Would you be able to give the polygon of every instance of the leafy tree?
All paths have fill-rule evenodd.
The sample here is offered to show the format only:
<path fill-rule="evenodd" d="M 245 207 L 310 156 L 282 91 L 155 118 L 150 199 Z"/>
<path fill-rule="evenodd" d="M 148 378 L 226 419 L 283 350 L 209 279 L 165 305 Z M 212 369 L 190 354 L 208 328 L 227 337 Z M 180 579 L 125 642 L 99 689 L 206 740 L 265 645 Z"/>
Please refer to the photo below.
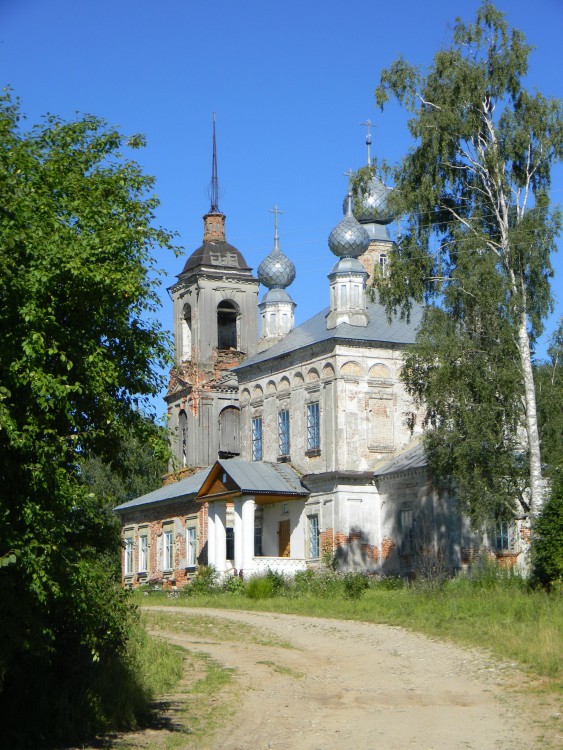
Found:
<path fill-rule="evenodd" d="M 126 436 L 148 433 L 140 408 L 163 384 L 158 370 L 167 362 L 169 344 L 159 325 L 151 317 L 157 306 L 152 258 L 155 249 L 171 247 L 172 235 L 153 225 L 156 198 L 148 194 L 154 182 L 134 162 L 121 156 L 122 149 L 143 145 L 140 137 L 127 138 L 90 115 L 67 123 L 51 115 L 26 133 L 20 126 L 19 104 L 6 92 L 0 99 L 0 330 L 0 561 L 0 744 L 6 747 L 26 742 L 33 746 L 102 729 L 108 721 L 133 719 L 114 712 L 118 675 L 130 674 L 127 660 L 130 608 L 118 584 L 117 556 L 120 538 L 104 502 L 83 482 L 79 459 L 92 452 L 109 462 Z"/>
<path fill-rule="evenodd" d="M 117 454 L 108 461 L 97 455 L 88 454 L 80 460 L 81 475 L 99 499 L 103 500 L 110 508 L 145 494 L 161 486 L 163 476 L 167 473 L 170 455 L 169 441 L 167 431 L 151 420 L 147 420 L 147 429 L 148 435 L 144 435 L 142 440 L 133 433 L 125 436 Z"/>
<path fill-rule="evenodd" d="M 551 477 L 558 473 L 563 474 L 563 317 L 552 337 L 548 351 L 549 361 L 538 364 L 535 374 L 537 385 L 538 407 L 538 414 L 543 460 Z"/>
<path fill-rule="evenodd" d="M 551 495 L 543 507 L 535 525 L 535 539 L 532 551 L 532 580 L 548 589 L 563 585 L 563 475 L 559 474 L 556 478 Z"/>
<path fill-rule="evenodd" d="M 460 393 L 455 385 L 444 398 L 431 401 L 437 392 L 435 383 L 424 384 L 410 379 L 409 371 L 416 377 L 418 369 L 407 370 L 407 385 L 428 404 L 427 420 L 445 428 L 439 467 L 456 438 L 455 419 L 449 407 L 481 412 L 479 418 L 494 426 L 483 410 L 493 405 L 503 432 L 514 427 L 515 414 L 505 406 L 511 391 L 522 406 L 524 441 L 529 469 L 530 508 L 533 514 L 541 503 L 543 483 L 531 349 L 551 306 L 550 279 L 550 256 L 560 225 L 559 211 L 551 209 L 549 194 L 551 165 L 563 156 L 563 110 L 560 102 L 526 90 L 523 85 L 530 49 L 520 31 L 509 29 L 503 15 L 488 2 L 481 3 L 474 25 L 456 21 L 451 46 L 438 52 L 426 74 L 400 58 L 384 71 L 375 97 L 382 108 L 392 95 L 413 114 L 408 127 L 417 144 L 392 172 L 397 188 L 389 200 L 398 215 L 407 216 L 386 283 L 380 283 L 380 296 L 390 310 L 399 307 L 407 316 L 413 299 L 433 301 L 452 319 L 446 323 L 443 314 L 430 311 L 426 318 L 426 373 L 435 376 L 449 355 L 444 349 L 453 332 L 461 338 L 453 344 L 453 356 L 469 347 L 453 376 L 464 377 L 468 358 L 478 355 L 472 376 L 483 379 L 483 391 Z M 467 472 L 476 455 L 470 451 L 467 457 L 459 452 L 451 462 L 457 478 Z M 481 455 L 493 456 L 500 438 L 498 433 L 484 436 Z M 441 342 L 435 357 L 428 344 L 437 336 Z M 505 372 L 515 367 L 518 384 Z M 501 468 L 492 463 L 484 470 L 494 473 Z M 444 334 L 438 332 L 437 321 L 444 321 Z M 476 287 L 476 278 L 484 282 L 484 289 Z M 478 436 L 478 423 L 474 424 L 473 437 Z M 508 378 L 509 392 L 501 392 Z M 485 289 L 495 295 L 487 301 Z M 438 443 L 431 457 L 437 459 Z M 456 439 L 464 439 L 463 430 Z"/>

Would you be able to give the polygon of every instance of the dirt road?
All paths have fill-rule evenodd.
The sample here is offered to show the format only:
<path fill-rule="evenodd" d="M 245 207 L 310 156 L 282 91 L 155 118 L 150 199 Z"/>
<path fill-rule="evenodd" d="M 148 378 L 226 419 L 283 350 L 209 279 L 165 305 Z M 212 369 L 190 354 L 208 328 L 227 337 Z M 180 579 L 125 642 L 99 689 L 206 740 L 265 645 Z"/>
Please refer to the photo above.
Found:
<path fill-rule="evenodd" d="M 221 664 L 238 670 L 235 685 L 230 691 L 237 707 L 231 719 L 205 746 L 206 750 L 377 750 L 454 750 L 458 748 L 480 750 L 521 749 L 546 746 L 540 738 L 542 729 L 527 710 L 523 714 L 524 702 L 514 688 L 524 677 L 512 665 L 496 663 L 485 654 L 445 644 L 390 626 L 263 613 L 157 607 L 153 609 L 216 620 L 218 638 L 209 624 L 209 638 L 176 632 L 165 635 L 173 642 L 210 655 Z M 265 638 L 287 641 L 285 646 L 248 642 L 248 625 L 258 629 Z M 229 639 L 220 637 L 228 622 Z"/>

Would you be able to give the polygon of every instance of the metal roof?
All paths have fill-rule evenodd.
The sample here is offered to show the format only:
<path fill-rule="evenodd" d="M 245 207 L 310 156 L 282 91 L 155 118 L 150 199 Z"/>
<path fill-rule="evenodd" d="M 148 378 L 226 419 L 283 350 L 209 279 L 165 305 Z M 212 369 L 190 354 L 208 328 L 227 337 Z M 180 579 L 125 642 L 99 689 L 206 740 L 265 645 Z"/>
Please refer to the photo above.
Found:
<path fill-rule="evenodd" d="M 383 476 L 413 469 L 425 468 L 427 464 L 423 443 L 420 443 L 396 457 L 374 472 L 374 477 Z"/>
<path fill-rule="evenodd" d="M 242 492 L 260 494 L 275 494 L 300 495 L 304 496 L 309 494 L 308 490 L 301 484 L 299 476 L 295 470 L 287 464 L 283 464 L 254 461 L 248 461 L 234 458 L 230 459 L 219 459 L 217 463 L 225 470 Z"/>
<path fill-rule="evenodd" d="M 413 303 L 409 322 L 395 315 L 388 321 L 385 309 L 381 304 L 367 301 L 368 326 L 362 327 L 343 323 L 332 329 L 327 329 L 326 321 L 329 311 L 328 307 L 294 329 L 283 339 L 266 350 L 250 357 L 233 370 L 239 372 L 248 367 L 323 341 L 331 340 L 391 343 L 396 344 L 414 344 L 417 329 L 422 319 L 423 306 L 417 303 Z"/>
<path fill-rule="evenodd" d="M 218 270 L 222 270 L 226 268 L 247 272 L 251 271 L 240 251 L 236 248 L 227 242 L 222 240 L 210 240 L 205 242 L 189 256 L 180 275 L 181 276 L 202 266 L 213 267 Z"/>
<path fill-rule="evenodd" d="M 186 478 L 164 486 L 147 494 L 118 506 L 113 510 L 117 513 L 135 508 L 140 506 L 149 505 L 186 497 L 195 497 L 200 488 L 210 472 L 210 468 L 205 468 Z"/>

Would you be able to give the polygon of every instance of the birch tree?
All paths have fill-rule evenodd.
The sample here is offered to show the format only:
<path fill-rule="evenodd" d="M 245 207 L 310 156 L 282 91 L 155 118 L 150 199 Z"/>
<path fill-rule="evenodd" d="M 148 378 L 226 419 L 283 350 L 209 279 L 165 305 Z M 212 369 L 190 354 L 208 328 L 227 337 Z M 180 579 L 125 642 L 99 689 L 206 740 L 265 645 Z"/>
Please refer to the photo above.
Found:
<path fill-rule="evenodd" d="M 449 296 L 448 312 L 463 329 L 471 323 L 465 319 L 466 303 L 480 291 L 470 289 L 472 276 L 485 259 L 496 282 L 495 315 L 510 333 L 514 361 L 505 365 L 517 369 L 529 472 L 529 510 L 533 516 L 541 503 L 543 483 L 532 360 L 533 346 L 552 303 L 549 280 L 552 274 L 550 257 L 560 225 L 559 212 L 551 206 L 549 191 L 552 165 L 563 156 L 563 114 L 561 102 L 524 88 L 530 50 L 521 31 L 510 29 L 503 15 L 490 2 L 482 2 L 473 25 L 456 19 L 451 46 L 438 52 L 425 73 L 400 57 L 382 73 L 375 97 L 382 110 L 392 97 L 413 114 L 407 125 L 416 144 L 398 166 L 391 170 L 396 187 L 391 200 L 397 214 L 406 217 L 397 252 L 391 260 L 389 279 L 380 285 L 380 296 L 390 310 L 400 308 L 407 316 L 413 299 L 441 304 Z M 492 313 L 479 317 L 477 308 L 472 323 L 486 326 Z M 445 415 L 435 414 L 437 423 Z"/>

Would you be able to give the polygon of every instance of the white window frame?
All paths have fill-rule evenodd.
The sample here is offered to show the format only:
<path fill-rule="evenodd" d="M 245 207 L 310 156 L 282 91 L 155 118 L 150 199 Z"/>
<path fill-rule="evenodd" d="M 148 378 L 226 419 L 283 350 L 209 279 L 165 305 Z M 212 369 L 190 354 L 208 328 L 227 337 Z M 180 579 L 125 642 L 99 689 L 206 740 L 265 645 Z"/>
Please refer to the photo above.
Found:
<path fill-rule="evenodd" d="M 197 519 L 193 518 L 186 519 L 186 567 L 191 568 L 197 565 L 198 544 L 197 523 Z"/>
<path fill-rule="evenodd" d="M 169 572 L 173 570 L 174 560 L 174 531 L 172 527 L 163 528 L 163 542 L 162 546 L 163 572 Z"/>
<path fill-rule="evenodd" d="M 308 524 L 308 550 L 310 559 L 318 559 L 320 556 L 320 533 L 319 518 L 318 514 L 312 514 L 307 516 Z"/>
<path fill-rule="evenodd" d="M 251 433 L 252 443 L 252 461 L 261 461 L 263 457 L 263 424 L 261 415 L 258 415 L 252 418 L 251 425 L 252 435 Z"/>
<path fill-rule="evenodd" d="M 138 570 L 139 574 L 147 573 L 148 569 L 148 530 L 144 530 L 139 532 L 138 557 Z"/>
<path fill-rule="evenodd" d="M 124 537 L 124 576 L 133 576 L 133 558 L 134 542 L 132 534 L 130 534 Z"/>
<path fill-rule="evenodd" d="M 289 456 L 290 452 L 290 414 L 288 409 L 281 409 L 278 413 L 278 455 L 282 457 L 285 456 Z"/>
<path fill-rule="evenodd" d="M 307 451 L 320 450 L 321 441 L 320 438 L 320 405 L 318 401 L 314 401 L 307 404 L 306 420 L 307 438 Z"/>

